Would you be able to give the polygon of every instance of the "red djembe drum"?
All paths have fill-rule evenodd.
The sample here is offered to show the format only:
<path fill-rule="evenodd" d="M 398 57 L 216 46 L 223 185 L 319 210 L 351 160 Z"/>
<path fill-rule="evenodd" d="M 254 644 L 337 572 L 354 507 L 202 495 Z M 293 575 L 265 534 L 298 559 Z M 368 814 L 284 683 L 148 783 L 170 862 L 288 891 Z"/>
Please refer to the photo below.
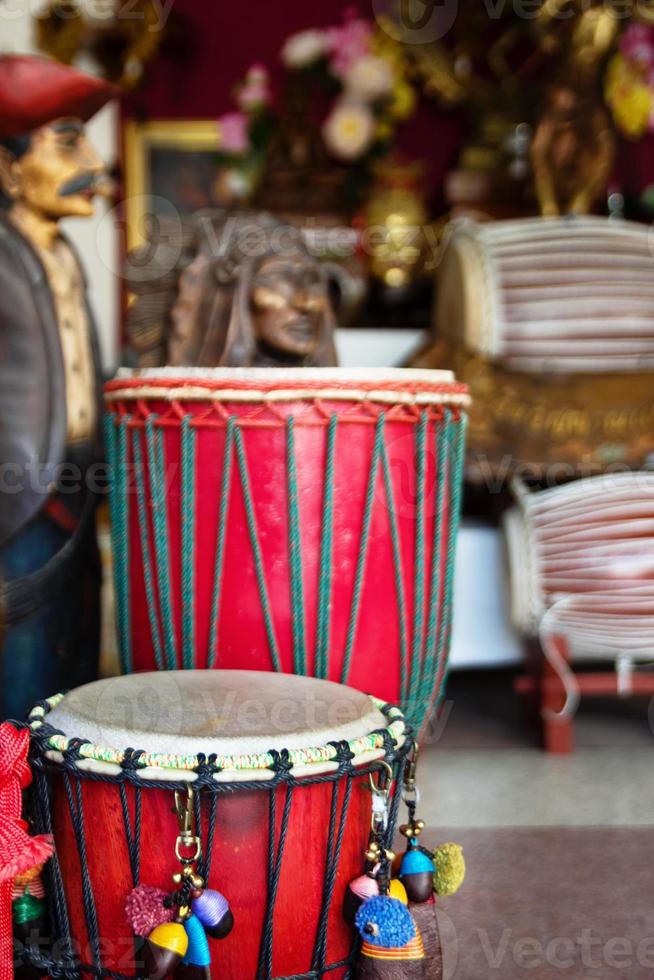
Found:
<path fill-rule="evenodd" d="M 201 920 L 204 952 L 190 930 L 186 956 L 192 968 L 174 976 L 248 980 L 345 977 L 356 955 L 355 935 L 341 914 L 347 884 L 362 872 L 371 829 L 372 800 L 382 801 L 388 815 L 383 845 L 390 848 L 400 795 L 398 785 L 413 740 L 399 710 L 352 689 L 317 679 L 247 671 L 189 671 L 131 675 L 90 684 L 35 708 L 30 718 L 38 831 L 54 834 L 56 853 L 45 870 L 56 953 L 47 970 L 77 969 L 82 976 L 124 978 L 146 973 L 148 943 L 166 951 L 175 948 L 169 936 L 156 933 L 166 910 L 162 895 L 184 888 L 186 865 L 206 889 L 191 893 L 193 915 Z M 172 875 L 182 872 L 182 885 Z"/>
<path fill-rule="evenodd" d="M 154 370 L 122 373 L 106 386 L 108 451 L 114 474 L 111 498 L 119 635 L 124 671 L 216 667 L 286 671 L 339 681 L 402 705 L 412 724 L 422 725 L 442 687 L 449 643 L 453 556 L 460 501 L 467 390 L 447 372 L 398 370 L 276 369 Z"/>

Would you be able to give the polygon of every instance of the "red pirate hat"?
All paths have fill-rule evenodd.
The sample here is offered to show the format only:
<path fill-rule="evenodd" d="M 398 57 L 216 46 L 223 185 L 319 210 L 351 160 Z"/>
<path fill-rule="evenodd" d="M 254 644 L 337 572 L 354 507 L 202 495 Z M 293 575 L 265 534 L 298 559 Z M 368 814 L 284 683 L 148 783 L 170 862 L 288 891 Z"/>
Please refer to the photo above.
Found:
<path fill-rule="evenodd" d="M 9 138 L 27 133 L 60 117 L 69 116 L 89 120 L 106 102 L 120 94 L 120 90 L 106 81 L 86 74 L 63 64 L 40 57 L 25 55 L 1 55 L 0 60 L 0 138 Z"/>

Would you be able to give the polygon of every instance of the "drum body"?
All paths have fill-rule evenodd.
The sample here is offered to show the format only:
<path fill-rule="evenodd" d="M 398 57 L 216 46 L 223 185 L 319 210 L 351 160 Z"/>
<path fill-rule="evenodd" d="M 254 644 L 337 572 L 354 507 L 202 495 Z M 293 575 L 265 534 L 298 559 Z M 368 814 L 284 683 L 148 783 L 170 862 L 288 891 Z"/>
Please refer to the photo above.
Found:
<path fill-rule="evenodd" d="M 438 335 L 448 337 L 472 352 L 515 371 L 537 374 L 604 373 L 620 372 L 640 373 L 654 369 L 654 262 L 647 228 L 640 224 L 590 216 L 555 219 L 525 219 L 477 224 L 467 220 L 455 225 L 439 271 L 437 318 Z"/>
<path fill-rule="evenodd" d="M 654 474 L 639 472 L 611 474 L 577 481 L 549 490 L 531 493 L 518 483 L 518 504 L 504 516 L 509 558 L 512 619 L 522 634 L 536 634 L 545 612 L 558 603 L 568 603 L 580 615 L 589 610 L 598 626 L 597 646 L 602 646 L 602 614 L 613 614 L 628 624 L 645 612 L 650 615 L 654 600 Z"/>
<path fill-rule="evenodd" d="M 113 469 L 112 514 L 120 643 L 125 671 L 212 667 L 286 671 L 340 681 L 404 706 L 410 721 L 421 724 L 440 688 L 445 668 L 449 635 L 452 562 L 461 488 L 466 392 L 447 372 L 382 371 L 356 372 L 334 369 L 188 371 L 183 374 L 163 370 L 121 375 L 107 386 L 107 445 Z"/>
<path fill-rule="evenodd" d="M 125 910 L 126 897 L 137 882 L 173 892 L 172 874 L 182 869 L 174 853 L 178 827 L 172 787 L 195 787 L 197 830 L 203 850 L 198 867 L 209 888 L 221 891 L 229 902 L 236 923 L 228 938 L 211 942 L 212 976 L 226 980 L 247 980 L 311 976 L 344 978 L 354 950 L 354 934 L 340 914 L 347 882 L 361 873 L 370 828 L 371 800 L 368 783 L 382 768 L 396 779 L 410 745 L 401 713 L 352 690 L 312 679 L 245 672 L 199 671 L 133 675 L 89 685 L 59 700 L 45 718 L 41 708 L 31 717 L 35 776 L 41 827 L 54 833 L 57 857 L 50 863 L 48 884 L 58 953 L 65 958 L 70 946 L 98 979 L 105 969 L 126 977 L 137 975 L 140 958 Z M 396 812 L 395 783 L 388 783 L 391 816 Z M 144 754 L 126 751 L 131 744 L 145 750 Z M 81 748 L 76 738 L 92 740 Z"/>

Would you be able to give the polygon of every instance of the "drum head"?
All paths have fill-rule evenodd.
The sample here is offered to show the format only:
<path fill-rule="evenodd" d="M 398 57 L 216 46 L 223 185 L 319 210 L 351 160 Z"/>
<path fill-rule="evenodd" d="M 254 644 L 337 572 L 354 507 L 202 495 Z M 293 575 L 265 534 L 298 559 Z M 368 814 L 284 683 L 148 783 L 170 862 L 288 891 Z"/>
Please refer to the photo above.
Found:
<path fill-rule="evenodd" d="M 127 399 L 144 399 L 259 402 L 291 401 L 314 399 L 434 405 L 443 404 L 465 407 L 470 403 L 467 387 L 456 382 L 453 373 L 448 370 L 389 368 L 210 368 L 162 368 L 136 370 L 120 369 L 113 380 L 105 384 L 105 400 L 108 404 Z"/>
<path fill-rule="evenodd" d="M 88 741 L 81 754 L 86 758 L 81 764 L 88 768 L 88 762 L 113 762 L 129 748 L 145 751 L 151 768 L 193 768 L 189 761 L 199 754 L 217 756 L 219 765 L 250 779 L 267 752 L 288 750 L 294 758 L 296 775 L 334 768 L 325 752 L 334 752 L 329 743 L 347 741 L 363 763 L 383 756 L 383 739 L 372 735 L 395 725 L 395 734 L 405 726 L 397 709 L 390 720 L 381 710 L 381 702 L 351 688 L 323 680 L 284 674 L 249 671 L 198 670 L 143 673 L 111 678 L 83 686 L 57 701 L 45 720 L 66 739 L 74 738 Z"/>

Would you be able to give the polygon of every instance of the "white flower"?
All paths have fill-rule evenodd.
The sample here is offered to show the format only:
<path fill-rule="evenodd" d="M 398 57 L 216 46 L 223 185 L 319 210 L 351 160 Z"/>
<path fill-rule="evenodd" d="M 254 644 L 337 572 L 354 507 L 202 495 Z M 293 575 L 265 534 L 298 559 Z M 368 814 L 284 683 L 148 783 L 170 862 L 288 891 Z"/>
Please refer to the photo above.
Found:
<path fill-rule="evenodd" d="M 327 53 L 329 38 L 325 31 L 310 29 L 291 35 L 285 42 L 281 52 L 281 60 L 286 67 L 293 70 L 303 69 L 314 63 Z"/>
<path fill-rule="evenodd" d="M 372 143 L 375 131 L 375 119 L 367 106 L 358 101 L 338 101 L 323 125 L 323 137 L 328 148 L 336 157 L 349 162 L 356 160 L 366 152 Z"/>
<path fill-rule="evenodd" d="M 372 55 L 367 55 L 355 61 L 344 77 L 344 84 L 346 89 L 352 96 L 365 101 L 372 101 L 387 96 L 391 93 L 394 82 L 394 73 L 391 65 L 386 59 Z"/>

